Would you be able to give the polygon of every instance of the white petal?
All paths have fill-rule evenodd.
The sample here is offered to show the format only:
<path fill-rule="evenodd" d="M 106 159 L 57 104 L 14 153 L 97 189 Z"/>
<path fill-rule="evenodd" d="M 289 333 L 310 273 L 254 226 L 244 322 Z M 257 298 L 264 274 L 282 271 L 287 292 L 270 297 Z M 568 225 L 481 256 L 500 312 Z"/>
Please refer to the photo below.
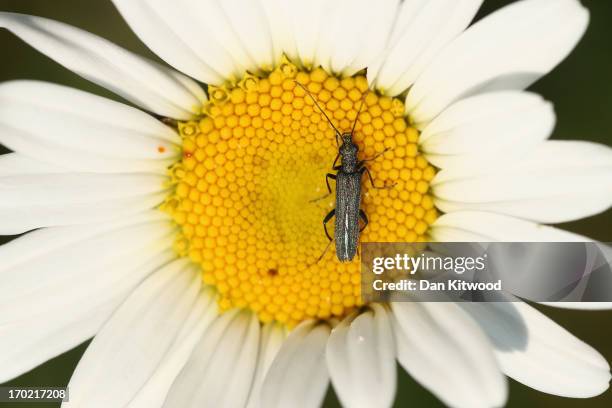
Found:
<path fill-rule="evenodd" d="M 130 27 L 151 50 L 173 67 L 186 74 L 203 82 L 217 84 L 222 83 L 226 74 L 233 72 L 235 66 L 230 56 L 217 42 L 212 34 L 208 30 L 204 19 L 197 23 L 195 10 L 186 11 L 188 6 L 186 1 L 174 1 L 171 8 L 169 2 L 139 0 L 114 0 L 113 2 Z"/>
<path fill-rule="evenodd" d="M 0 135 L 0 141 L 8 147 L 30 157 L 73 170 L 111 172 L 148 172 L 165 173 L 169 165 L 176 161 L 180 151 L 180 137 L 171 129 L 149 115 L 129 106 L 87 93 L 66 87 L 38 81 L 13 81 L 0 84 L 0 126 L 4 131 Z M 60 157 L 50 157 L 37 147 L 42 145 L 46 148 L 63 151 Z M 69 161 L 64 158 L 69 153 L 75 158 Z"/>
<path fill-rule="evenodd" d="M 578 339 L 544 315 L 525 303 L 519 302 L 499 302 L 486 304 L 466 303 L 461 304 L 478 322 L 491 339 L 496 349 L 496 356 L 505 374 L 530 387 L 540 391 L 565 397 L 584 398 L 599 395 L 607 389 L 610 379 L 609 364 L 598 352 Z"/>
<path fill-rule="evenodd" d="M 173 257 L 173 252 L 163 250 L 171 245 L 168 234 L 172 232 L 172 225 L 159 225 L 160 217 L 156 214 L 147 214 L 119 222 L 79 227 L 64 227 L 39 230 L 16 239 L 0 247 L 0 280 L 4 283 L 1 287 L 0 324 L 0 350 L 11 351 L 0 356 L 0 379 L 3 381 L 20 374 L 49 359 L 75 346 L 93 335 L 116 307 L 136 284 L 152 271 Z"/>
<path fill-rule="evenodd" d="M 316 60 L 316 55 L 319 44 L 319 39 L 329 18 L 329 12 L 334 3 L 323 0 L 309 0 L 311 1 L 284 2 L 283 6 L 292 28 L 298 58 L 302 65 L 306 67 L 314 67 Z"/>
<path fill-rule="evenodd" d="M 585 31 L 589 20 L 588 11 L 576 0 L 524 0 L 505 7 L 475 24 L 449 44 L 433 61 L 417 80 L 407 96 L 406 110 L 417 123 L 428 122 L 436 116 L 448 105 L 461 97 L 494 89 L 522 89 L 549 72 L 570 53 Z"/>
<path fill-rule="evenodd" d="M 19 309 L 18 301 L 26 304 L 30 301 L 44 302 L 40 297 L 49 294 L 61 292 L 63 287 L 69 287 L 76 292 L 56 301 L 60 303 L 76 297 L 81 297 L 88 291 L 93 290 L 91 282 L 96 281 L 96 290 L 103 290 L 124 279 L 131 279 L 132 275 L 124 276 L 125 270 L 139 269 L 142 264 L 155 255 L 171 248 L 173 231 L 173 226 L 167 221 L 160 222 L 147 222 L 97 235 L 65 247 L 60 248 L 43 255 L 0 270 L 3 284 L 0 288 L 0 303 L 3 311 L 10 315 L 10 321 L 18 321 L 27 317 L 37 310 L 27 308 Z M 44 301 L 55 302 L 53 298 Z M 57 234 L 66 234 L 62 230 Z M 91 262 L 98 257 L 97 262 Z"/>
<path fill-rule="evenodd" d="M 55 174 L 35 174 L 0 177 L 0 234 L 9 235 L 21 233 L 39 227 L 89 223 L 116 219 L 148 210 L 153 208 L 165 198 L 164 185 L 166 177 L 144 174 L 125 174 L 57 173 Z"/>
<path fill-rule="evenodd" d="M 355 53 L 354 47 L 344 47 L 341 45 L 351 41 L 351 36 L 345 35 L 343 24 L 350 20 L 344 18 L 347 13 L 353 14 L 353 7 L 349 8 L 347 6 L 350 0 L 335 0 L 323 5 L 325 8 L 320 17 L 318 22 L 320 29 L 318 33 L 318 41 L 315 48 L 313 66 L 320 66 L 328 72 L 338 73 L 348 66 Z M 363 5 L 361 0 L 351 1 L 351 6 L 356 6 L 359 10 Z M 346 31 L 352 31 L 350 28 Z"/>
<path fill-rule="evenodd" d="M 259 0 L 266 15 L 269 26 L 275 61 L 278 65 L 284 52 L 288 57 L 294 61 L 298 60 L 297 50 L 295 40 L 293 33 L 293 27 L 289 18 L 289 2 L 282 0 Z"/>
<path fill-rule="evenodd" d="M 446 45 L 466 28 L 473 18 L 482 3 L 482 0 L 414 0 L 403 2 L 401 9 L 394 27 L 391 40 L 383 54 L 383 60 L 379 70 L 368 70 L 368 77 L 371 83 L 375 82 L 375 87 L 392 96 L 398 95 L 411 86 L 422 71 L 439 52 Z"/>
<path fill-rule="evenodd" d="M 171 3 L 157 0 L 112 0 L 133 30 L 150 49 L 175 68 L 199 80 L 210 84 L 221 85 L 224 81 L 238 79 L 248 70 L 256 71 L 259 63 L 264 64 L 270 63 L 272 59 L 272 47 L 262 9 L 254 2 L 238 4 L 233 0 L 231 4 L 215 0 L 179 0 Z M 247 8 L 239 12 L 251 18 L 247 27 L 240 15 L 236 15 L 235 7 Z M 235 27 L 239 23 L 244 27 Z"/>
<path fill-rule="evenodd" d="M 148 380 L 156 369 L 180 330 L 192 307 L 197 296 L 201 282 L 198 271 L 195 267 L 190 266 L 186 260 L 178 260 L 160 269 L 135 290 L 117 310 L 96 336 L 81 359 L 69 384 L 71 401 L 64 406 L 81 406 L 96 407 L 125 406 Z"/>
<path fill-rule="evenodd" d="M 229 311 L 223 314 L 209 327 L 199 344 L 195 348 L 193 353 L 174 382 L 165 401 L 164 407 L 196 407 L 209 406 L 233 408 L 245 406 L 254 375 L 259 341 L 259 322 L 253 313 Z"/>
<path fill-rule="evenodd" d="M 555 115 L 551 104 L 543 100 L 539 95 L 523 92 L 509 92 L 495 92 L 474 96 L 454 103 L 423 129 L 420 138 L 421 148 L 431 163 L 443 169 L 461 169 L 476 168 L 484 172 L 487 166 L 501 166 L 500 161 L 509 162 L 519 157 L 550 136 L 555 124 Z"/>
<path fill-rule="evenodd" d="M 598 302 L 538 302 L 548 306 L 567 309 L 588 310 L 608 310 L 612 309 L 612 302 L 605 302 L 602 301 Z M 612 246 L 601 243 L 597 243 L 596 246 L 600 251 L 599 256 L 602 256 L 599 260 L 599 265 L 612 264 Z"/>
<path fill-rule="evenodd" d="M 574 220 L 593 215 L 606 210 L 612 205 L 612 149 L 606 146 L 588 142 L 548 141 L 534 147 L 519 160 L 509 163 L 501 162 L 493 168 L 486 168 L 477 174 L 471 170 L 464 173 L 452 170 L 440 172 L 432 182 L 432 188 L 436 198 L 436 205 L 445 212 L 468 210 L 473 211 L 487 211 L 504 214 L 544 223 L 556 223 Z"/>
<path fill-rule="evenodd" d="M 158 173 L 163 172 L 164 164 L 149 160 L 130 160 L 113 158 L 101 156 L 89 155 L 81 151 L 47 142 L 36 135 L 28 133 L 0 124 L 0 137 L 3 144 L 17 152 L 22 152 L 29 157 L 49 164 L 73 171 L 79 171 L 99 173 L 137 172 Z"/>
<path fill-rule="evenodd" d="M 261 337 L 258 355 L 256 370 L 247 405 L 247 408 L 257 408 L 261 407 L 260 403 L 261 397 L 261 388 L 265 377 L 271 364 L 276 356 L 286 337 L 286 331 L 283 325 L 276 323 L 268 323 L 261 329 Z"/>
<path fill-rule="evenodd" d="M 391 324 L 386 311 L 381 305 L 372 304 L 373 310 L 359 315 L 351 322 L 346 319 L 333 329 L 327 347 L 326 355 L 332 383 L 343 406 L 352 407 L 391 407 L 395 398 L 396 378 L 395 347 Z"/>
<path fill-rule="evenodd" d="M 376 7 L 371 7 L 372 2 L 367 2 L 367 6 L 360 9 L 355 10 L 356 15 L 352 21 L 347 21 L 345 26 L 350 26 L 355 25 L 355 22 L 362 21 L 354 27 L 355 31 L 351 41 L 356 48 L 356 53 L 349 66 L 342 71 L 343 76 L 352 75 L 363 69 L 375 64 L 380 58 L 383 50 L 389 39 L 394 22 L 396 18 L 400 2 L 397 0 L 383 0 L 377 2 Z M 351 2 L 349 7 L 353 7 Z"/>
<path fill-rule="evenodd" d="M 179 119 L 188 119 L 199 112 L 202 103 L 206 101 L 206 96 L 199 86 L 187 78 L 162 66 L 127 51 L 100 37 L 62 23 L 44 18 L 12 13 L 0 13 L 0 27 L 5 27 L 41 52 L 77 74 L 114 92 L 141 107 L 159 114 Z"/>
<path fill-rule="evenodd" d="M 493 242 L 497 241 L 504 242 L 581 242 L 590 241 L 589 238 L 551 227 L 542 225 L 512 217 L 486 212 L 464 211 L 445 214 L 438 218 L 432 226 L 430 234 L 433 240 L 443 242 Z"/>
<path fill-rule="evenodd" d="M 228 23 L 236 33 L 246 52 L 255 65 L 247 68 L 257 71 L 261 69 L 271 70 L 275 62 L 275 56 L 269 26 L 263 6 L 259 1 L 247 0 L 220 0 L 219 2 L 228 20 Z"/>
<path fill-rule="evenodd" d="M 18 153 L 8 153 L 0 155 L 0 177 L 16 175 L 39 174 L 62 173 L 70 172 L 66 168 L 41 162 Z"/>
<path fill-rule="evenodd" d="M 308 321 L 297 326 L 290 334 L 281 348 L 272 364 L 264 381 L 261 392 L 261 406 L 268 408 L 281 408 L 288 407 L 303 408 L 318 407 L 322 404 L 329 381 L 325 358 L 325 351 L 326 343 L 329 337 L 329 326 Z"/>
<path fill-rule="evenodd" d="M 154 372 L 147 382 L 129 404 L 128 408 L 161 408 L 168 392 L 175 379 L 189 358 L 195 346 L 199 341 L 205 331 L 219 314 L 219 312 L 212 289 L 202 290 L 193 306 L 190 314 L 168 352 L 164 357 L 158 368 Z"/>
<path fill-rule="evenodd" d="M 74 305 L 72 309 L 82 310 L 83 314 L 72 311 L 61 314 L 44 314 L 40 315 L 42 323 L 37 320 L 27 321 L 9 325 L 0 328 L 2 352 L 0 359 L 2 366 L 0 370 L 0 380 L 4 383 L 73 348 L 95 335 L 103 324 L 122 301 L 126 294 L 122 294 L 103 303 L 92 309 L 81 309 L 78 305 Z"/>
<path fill-rule="evenodd" d="M 168 220 L 155 218 L 148 215 L 135 217 L 127 222 L 123 220 L 102 229 L 94 225 L 52 228 L 33 232 L 18 238 L 0 247 L 0 252 L 3 262 L 0 268 L 0 276 L 3 283 L 0 287 L 0 302 L 3 312 L 10 312 L 11 321 L 16 321 L 36 311 L 27 309 L 20 310 L 12 302 L 18 299 L 27 303 L 26 299 L 42 301 L 38 297 L 60 291 L 67 281 L 75 291 L 71 296 L 81 296 L 81 290 L 91 290 L 92 281 L 96 281 L 96 287 L 104 288 L 105 284 L 111 285 L 114 281 L 124 277 L 121 272 L 116 272 L 114 268 L 135 269 L 149 258 L 171 247 L 171 238 L 174 233 L 174 227 Z M 105 271 L 113 264 L 113 270 Z"/>
<path fill-rule="evenodd" d="M 196 23 L 207 26 L 210 32 L 210 40 L 215 39 L 218 44 L 223 48 L 233 61 L 235 68 L 232 79 L 232 72 L 220 72 L 224 77 L 235 80 L 240 78 L 248 71 L 257 72 L 259 68 L 257 62 L 243 43 L 237 32 L 232 25 L 230 19 L 227 15 L 221 0 L 183 0 L 185 6 L 185 12 L 192 12 L 196 18 Z M 203 20 L 207 24 L 202 24 Z M 267 27 L 261 29 L 267 30 Z M 207 56 L 208 59 L 213 56 Z"/>
<path fill-rule="evenodd" d="M 332 2 L 325 13 L 315 57 L 316 65 L 319 64 L 335 73 L 340 73 L 344 76 L 350 76 L 358 71 L 371 65 L 381 53 L 388 39 L 399 4 L 399 0 L 380 0 L 374 8 L 369 0 L 341 0 Z"/>
<path fill-rule="evenodd" d="M 149 249 L 144 254 L 133 254 L 129 257 L 123 257 L 108 265 L 112 273 L 113 281 L 110 285 L 107 279 L 102 280 L 88 271 L 76 271 L 72 269 L 65 269 L 69 272 L 84 272 L 74 286 L 71 279 L 66 280 L 67 273 L 52 275 L 46 281 L 47 291 L 39 290 L 34 294 L 28 293 L 12 300 L 10 307 L 3 308 L 0 317 L 0 360 L 0 381 L 5 382 L 74 347 L 95 335 L 103 324 L 142 279 L 159 267 L 175 257 L 174 251 L 170 250 L 157 254 L 154 250 Z M 38 267 L 44 270 L 45 265 L 40 263 Z M 84 277 L 89 285 L 82 283 Z"/>
<path fill-rule="evenodd" d="M 0 258 L 2 262 L 0 266 L 0 273 L 16 265 L 29 262 L 37 257 L 43 256 L 57 250 L 80 242 L 103 233 L 111 232 L 123 228 L 148 223 L 156 223 L 164 220 L 168 221 L 170 217 L 159 211 L 149 211 L 144 213 L 111 222 L 95 224 L 84 226 L 75 226 L 40 229 L 20 237 L 0 246 Z"/>
<path fill-rule="evenodd" d="M 432 303 L 398 302 L 391 305 L 395 319 L 394 329 L 399 362 L 412 376 L 446 404 L 453 407 L 486 407 L 503 405 L 507 397 L 507 383 L 496 362 L 491 345 L 485 335 L 469 316 L 453 303 Z"/>

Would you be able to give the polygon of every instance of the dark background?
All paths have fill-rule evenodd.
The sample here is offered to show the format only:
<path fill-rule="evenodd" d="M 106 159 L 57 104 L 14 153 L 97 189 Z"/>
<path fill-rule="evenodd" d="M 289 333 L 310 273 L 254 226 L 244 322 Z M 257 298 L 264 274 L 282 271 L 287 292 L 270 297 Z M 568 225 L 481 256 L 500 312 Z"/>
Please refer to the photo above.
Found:
<path fill-rule="evenodd" d="M 612 1 L 600 0 L 581 0 L 591 13 L 591 21 L 587 34 L 574 52 L 550 75 L 538 82 L 532 89 L 554 103 L 558 118 L 554 139 L 582 139 L 612 145 L 612 128 L 610 124 L 612 109 Z M 82 1 L 76 0 L 0 0 L 0 11 L 13 11 L 43 16 L 63 21 L 102 36 L 134 52 L 156 59 L 154 55 L 139 41 L 120 17 L 109 0 Z M 115 99 L 120 99 L 109 92 L 73 74 L 37 52 L 4 30 L 0 30 L 0 81 L 15 79 L 39 79 L 71 86 Z M 612 312 L 582 312 L 540 307 L 552 318 L 601 352 L 608 360 L 612 360 Z M 65 386 L 87 344 L 83 344 L 6 384 L 21 386 Z M 591 408 L 612 406 L 612 390 L 596 398 L 583 400 L 565 399 L 540 393 L 512 381 L 508 406 L 553 407 L 580 407 Z M 436 407 L 441 405 L 434 397 L 400 370 L 396 406 Z M 563 225 L 567 229 L 606 242 L 612 242 L 612 210 L 594 217 Z M 512 1 L 506 0 L 487 0 L 478 18 Z M 335 397 L 331 391 L 325 407 L 339 406 Z M 58 404 L 35 404 L 34 407 L 54 407 Z M 0 243 L 7 241 L 9 237 L 0 237 Z M 30 404 L 14 404 L 22 408 Z M 12 405 L 0 403 L 4 408 Z M 0 153 L 6 152 L 0 145 Z"/>

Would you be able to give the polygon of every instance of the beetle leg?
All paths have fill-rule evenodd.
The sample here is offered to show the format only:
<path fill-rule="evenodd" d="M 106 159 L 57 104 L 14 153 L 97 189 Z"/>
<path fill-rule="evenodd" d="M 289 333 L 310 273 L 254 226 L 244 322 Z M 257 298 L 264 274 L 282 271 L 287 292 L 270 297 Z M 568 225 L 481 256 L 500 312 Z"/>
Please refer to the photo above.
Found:
<path fill-rule="evenodd" d="M 363 221 L 364 223 L 363 227 L 360 229 L 360 233 L 361 232 L 366 228 L 369 223 L 368 217 L 362 209 L 359 210 L 359 215 Z"/>
<path fill-rule="evenodd" d="M 337 179 L 337 175 L 336 174 L 328 173 L 326 176 L 326 183 L 328 190 L 329 194 L 333 193 L 332 192 L 329 182 L 329 179 L 335 180 Z"/>
<path fill-rule="evenodd" d="M 328 194 L 325 195 L 319 198 L 314 199 L 309 201 L 310 203 L 317 202 L 326 198 L 333 193 L 332 192 L 331 187 L 329 183 L 329 179 L 331 179 L 336 180 L 337 176 L 337 175 L 330 173 L 329 172 L 326 176 L 326 183 L 328 190 Z"/>
<path fill-rule="evenodd" d="M 364 166 L 360 168 L 359 167 L 359 171 L 363 176 L 363 173 L 367 173 L 369 179 L 373 188 L 376 189 L 389 189 L 394 187 L 397 183 L 394 183 L 388 186 L 377 187 L 374 183 L 372 176 L 368 168 Z"/>
<path fill-rule="evenodd" d="M 372 161 L 383 155 L 387 152 L 393 149 L 389 148 L 386 148 L 381 152 L 370 158 L 362 159 L 364 160 L 359 161 L 358 166 L 359 167 L 363 166 L 363 164 L 367 162 Z"/>
<path fill-rule="evenodd" d="M 335 169 L 337 166 L 337 162 L 340 156 L 339 152 L 335 159 L 333 163 L 332 167 L 335 171 Z"/>
<path fill-rule="evenodd" d="M 327 228 L 327 224 L 335 214 L 336 210 L 334 209 L 327 214 L 323 221 L 324 230 L 326 235 L 330 242 L 333 240 L 328 232 Z"/>

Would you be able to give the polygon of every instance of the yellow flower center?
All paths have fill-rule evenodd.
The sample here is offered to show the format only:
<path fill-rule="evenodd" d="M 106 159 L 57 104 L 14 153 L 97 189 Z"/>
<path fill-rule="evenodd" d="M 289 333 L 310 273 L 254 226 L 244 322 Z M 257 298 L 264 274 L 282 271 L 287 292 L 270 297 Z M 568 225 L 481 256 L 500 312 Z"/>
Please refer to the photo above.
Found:
<path fill-rule="evenodd" d="M 308 73 L 286 61 L 265 77 L 247 76 L 233 88 L 209 88 L 210 99 L 199 120 L 178 124 L 183 141 L 183 157 L 169 170 L 176 189 L 162 206 L 181 228 L 175 247 L 177 251 L 202 267 L 203 280 L 218 289 L 221 308 L 244 307 L 254 311 L 262 322 L 275 320 L 291 326 L 305 319 L 341 317 L 363 304 L 360 294 L 360 264 L 357 256 L 352 262 L 342 263 L 337 260 L 333 244 L 318 262 L 329 242 L 324 232 L 322 220 L 335 207 L 335 194 L 327 196 L 326 177 L 338 152 L 333 129 L 297 81 L 305 86 L 341 132 L 350 131 L 363 98 L 363 107 L 357 121 L 353 139 L 359 148 L 359 159 L 371 158 L 387 149 L 385 153 L 367 164 L 377 186 L 393 186 L 385 189 L 373 189 L 366 174 L 362 179 L 362 207 L 369 219 L 369 224 L 361 234 L 361 242 L 410 242 L 426 240 L 428 228 L 438 216 L 428 190 L 436 171 L 420 153 L 417 144 L 419 132 L 408 124 L 402 101 L 368 92 L 368 83 L 364 75 L 339 79 L 318 68 Z M 334 221 L 327 223 L 333 237 Z"/>

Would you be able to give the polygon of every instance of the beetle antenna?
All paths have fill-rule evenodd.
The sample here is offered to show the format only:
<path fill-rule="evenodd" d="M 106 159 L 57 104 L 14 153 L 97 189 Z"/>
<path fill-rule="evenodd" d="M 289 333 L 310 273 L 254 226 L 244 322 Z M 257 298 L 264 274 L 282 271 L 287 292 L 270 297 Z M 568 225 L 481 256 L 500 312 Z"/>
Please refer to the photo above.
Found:
<path fill-rule="evenodd" d="M 323 110 L 314 97 L 308 90 L 305 86 L 296 80 L 295 83 L 301 87 L 310 97 L 313 101 L 319 110 L 325 117 L 336 133 L 336 137 L 341 136 L 341 133 L 335 126 L 324 110 Z"/>
<path fill-rule="evenodd" d="M 355 130 L 358 119 L 363 107 L 365 101 L 365 97 L 367 96 L 369 90 L 366 90 L 362 96 L 359 108 L 351 131 L 351 135 L 353 135 Z"/>

